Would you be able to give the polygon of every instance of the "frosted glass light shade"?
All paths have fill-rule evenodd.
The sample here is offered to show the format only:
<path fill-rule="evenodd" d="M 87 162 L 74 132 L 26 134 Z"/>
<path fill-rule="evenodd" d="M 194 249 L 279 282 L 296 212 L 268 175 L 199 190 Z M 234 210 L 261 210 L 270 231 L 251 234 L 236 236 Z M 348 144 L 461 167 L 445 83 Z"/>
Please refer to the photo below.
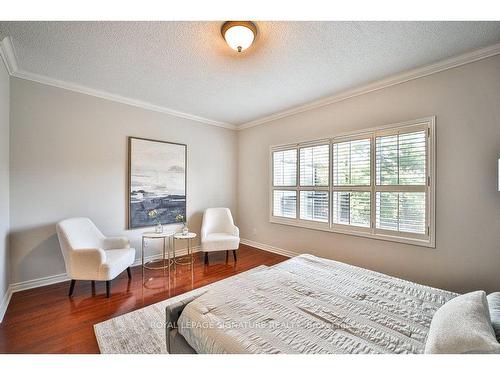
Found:
<path fill-rule="evenodd" d="M 256 28 L 254 24 L 248 21 L 228 21 L 223 25 L 222 30 L 222 34 L 228 45 L 237 52 L 241 52 L 251 46 L 255 38 L 256 32 Z"/>

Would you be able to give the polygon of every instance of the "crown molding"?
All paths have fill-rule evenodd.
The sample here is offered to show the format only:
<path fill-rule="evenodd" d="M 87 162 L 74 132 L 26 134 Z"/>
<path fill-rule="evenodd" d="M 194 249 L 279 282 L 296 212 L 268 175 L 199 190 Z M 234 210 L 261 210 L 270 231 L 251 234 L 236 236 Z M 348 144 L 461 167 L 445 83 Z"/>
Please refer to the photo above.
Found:
<path fill-rule="evenodd" d="M 243 130 L 283 118 L 325 106 L 385 88 L 403 83 L 467 64 L 500 54 L 500 43 L 469 52 L 428 65 L 391 76 L 381 80 L 377 81 L 324 98 L 279 112 L 239 125 L 236 130 Z"/>
<path fill-rule="evenodd" d="M 13 75 L 14 72 L 18 70 L 17 59 L 16 59 L 11 39 L 10 37 L 6 37 L 0 41 L 0 54 L 4 64 L 9 74 L 9 75 Z"/>
<path fill-rule="evenodd" d="M 355 97 L 437 73 L 477 61 L 500 54 L 500 43 L 466 53 L 428 65 L 401 73 L 355 88 L 341 92 L 337 94 L 301 105 L 238 125 L 213 120 L 167 108 L 143 101 L 130 98 L 66 81 L 56 79 L 46 76 L 25 71 L 19 68 L 11 38 L 7 36 L 0 43 L 0 54 L 8 72 L 11 76 L 73 91 L 96 97 L 182 118 L 205 124 L 239 131 L 267 123 L 276 120 L 332 104 Z"/>
<path fill-rule="evenodd" d="M 18 70 L 11 76 L 18 78 L 36 82 L 43 84 L 60 88 L 88 95 L 140 108 L 170 115 L 172 116 L 186 119 L 209 125 L 235 130 L 236 128 L 233 124 L 225 123 L 178 111 L 139 100 L 133 99 L 99 90 L 94 89 L 80 85 L 60 80 L 55 79 L 45 76 L 20 70 Z"/>
<path fill-rule="evenodd" d="M 99 90 L 67 81 L 57 79 L 23 70 L 19 68 L 13 46 L 11 38 L 7 36 L 0 43 L 0 53 L 7 69 L 10 75 L 14 77 L 68 90 L 100 98 L 149 110 L 166 114 L 173 116 L 190 120 L 209 125 L 235 130 L 236 126 L 232 124 L 218 121 L 178 111 L 172 109 L 147 102 L 126 97 L 108 92 L 103 90 Z"/>

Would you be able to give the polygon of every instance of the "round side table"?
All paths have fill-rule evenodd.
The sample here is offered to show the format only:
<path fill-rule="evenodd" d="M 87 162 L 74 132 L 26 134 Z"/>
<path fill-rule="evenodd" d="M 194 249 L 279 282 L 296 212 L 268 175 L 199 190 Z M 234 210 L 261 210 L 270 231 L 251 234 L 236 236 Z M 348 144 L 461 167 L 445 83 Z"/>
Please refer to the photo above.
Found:
<path fill-rule="evenodd" d="M 196 233 L 190 232 L 186 234 L 180 233 L 175 233 L 173 237 L 174 241 L 174 247 L 173 251 L 174 257 L 174 262 L 175 264 L 184 265 L 188 265 L 194 263 L 194 259 L 191 247 L 191 240 L 195 238 L 197 236 Z M 177 240 L 187 240 L 188 248 L 188 254 L 179 258 L 179 259 L 175 257 L 176 243 Z"/>
<path fill-rule="evenodd" d="M 143 273 L 144 269 L 155 270 L 170 269 L 170 265 L 174 262 L 170 258 L 170 248 L 171 250 L 170 242 L 174 235 L 174 233 L 172 232 L 156 233 L 158 232 L 143 232 L 142 235 L 142 261 Z M 162 257 L 163 265 L 155 267 L 148 265 L 156 261 L 149 261 L 145 263 L 145 239 L 158 239 L 162 240 L 163 244 L 162 249 Z M 164 257 L 167 253 L 167 258 Z M 168 244 L 166 243 L 168 238 Z"/>

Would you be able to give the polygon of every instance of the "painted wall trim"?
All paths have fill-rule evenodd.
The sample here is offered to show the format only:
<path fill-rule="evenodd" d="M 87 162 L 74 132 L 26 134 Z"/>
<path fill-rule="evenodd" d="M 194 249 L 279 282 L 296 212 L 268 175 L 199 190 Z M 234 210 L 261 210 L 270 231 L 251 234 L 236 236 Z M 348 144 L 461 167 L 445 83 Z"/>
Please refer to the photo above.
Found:
<path fill-rule="evenodd" d="M 10 284 L 5 295 L 4 295 L 0 305 L 0 323 L 2 321 L 13 293 L 26 290 L 58 283 L 68 281 L 69 279 L 65 272 L 64 274 L 59 274 Z M 298 253 L 247 239 L 241 238 L 240 242 L 245 245 L 251 246 L 262 250 L 274 253 L 288 257 L 293 257 L 301 254 Z M 145 257 L 145 261 L 161 259 L 161 254 L 153 254 L 153 255 Z M 177 255 L 182 256 L 187 254 L 187 249 L 181 249 L 176 251 Z M 202 251 L 200 245 L 192 247 L 193 253 L 196 253 Z M 132 266 L 141 266 L 141 259 L 139 258 L 135 260 Z"/>
<path fill-rule="evenodd" d="M 332 96 L 324 98 L 279 112 L 239 125 L 236 130 L 243 130 L 283 118 L 325 106 L 358 96 L 427 76 L 467 64 L 491 57 L 500 54 L 500 43 L 469 52 L 453 57 L 431 64 L 388 77 L 384 79 L 370 83 L 366 85 L 341 92 Z"/>
<path fill-rule="evenodd" d="M 5 314 L 7 310 L 8 305 L 12 296 L 12 290 L 10 286 L 7 289 L 7 290 L 0 303 L 0 323 L 2 322 Z"/>
<path fill-rule="evenodd" d="M 58 283 L 63 282 L 69 280 L 65 272 L 64 274 L 60 274 L 48 276 L 16 283 L 10 284 L 11 291 L 14 293 L 21 291 L 35 288 L 39 287 Z"/>
<path fill-rule="evenodd" d="M 25 281 L 16 283 L 12 283 L 10 286 L 12 293 L 44 286 L 66 281 L 70 280 L 64 272 L 63 274 L 59 274 Z M 145 257 L 145 261 L 157 260 L 161 258 L 161 254 L 155 254 Z M 176 251 L 176 255 L 182 256 L 187 254 L 187 249 L 181 249 Z M 131 267 L 133 267 L 141 265 L 141 258 L 137 258 Z M 193 253 L 200 251 L 200 246 L 192 246 Z"/>
<path fill-rule="evenodd" d="M 9 75 L 13 75 L 14 72 L 18 70 L 17 62 L 11 40 L 9 37 L 5 37 L 0 43 L 0 54 L 3 61 L 9 74 Z"/>
<path fill-rule="evenodd" d="M 69 279 L 66 273 L 54 275 L 11 284 L 10 284 L 0 303 L 0 323 L 1 323 L 6 312 L 13 293 L 26 290 L 58 283 L 68 281 Z M 250 240 L 241 238 L 240 243 L 266 251 L 282 255 L 288 257 L 293 257 L 299 255 L 298 253 Z M 161 258 L 161 254 L 153 254 L 153 255 L 145 257 L 145 261 L 157 260 Z M 187 255 L 187 249 L 181 249 L 176 252 L 180 256 Z M 139 258 L 135 260 L 132 266 L 137 266 L 141 265 L 141 259 Z M 194 253 L 201 251 L 201 247 L 196 245 L 193 249 Z"/>
<path fill-rule="evenodd" d="M 0 305 L 0 322 L 2 321 L 13 293 L 26 290 L 58 283 L 68 281 L 69 279 L 65 272 L 63 273 L 16 283 L 10 284 L 5 295 L 4 295 Z M 299 253 L 250 240 L 248 239 L 241 238 L 240 242 L 245 245 L 251 246 L 263 250 L 285 256 L 290 258 L 301 254 Z M 161 254 L 154 254 L 149 256 L 145 257 L 145 261 L 161 259 Z M 176 252 L 179 257 L 187 254 L 187 249 L 181 249 Z M 192 249 L 194 254 L 201 251 L 201 246 L 194 246 Z M 137 258 L 132 266 L 141 266 L 141 259 Z"/>
<path fill-rule="evenodd" d="M 241 238 L 240 243 L 266 251 L 273 253 L 274 253 L 288 257 L 294 257 L 300 255 L 300 253 L 295 252 L 288 250 L 276 247 L 266 244 L 261 243 L 247 239 Z"/>
<path fill-rule="evenodd" d="M 16 57 L 11 38 L 7 36 L 0 43 L 0 52 L 10 75 L 14 77 L 31 81 L 72 91 L 112 101 L 166 114 L 177 117 L 195 121 L 201 123 L 225 128 L 235 130 L 236 126 L 228 123 L 214 120 L 191 114 L 175 110 L 143 101 L 126 97 L 108 92 L 103 90 L 99 90 L 71 82 L 57 79 L 29 72 L 19 68 Z"/>
<path fill-rule="evenodd" d="M 5 295 L 2 300 L 0 306 L 0 323 L 2 321 L 13 293 L 26 290 L 68 281 L 70 280 L 65 272 L 63 273 L 30 280 L 16 283 L 10 284 Z M 162 254 L 155 254 L 145 257 L 145 262 L 149 261 L 161 259 Z M 181 256 L 187 255 L 187 249 L 181 249 L 176 251 L 176 255 Z M 141 258 L 137 258 L 131 267 L 140 266 L 141 264 Z M 193 253 L 201 251 L 200 246 L 193 246 L 192 249 Z"/>
<path fill-rule="evenodd" d="M 7 71 L 10 76 L 12 69 L 17 68 L 17 66 L 12 67 L 10 64 L 11 59 L 7 56 L 13 52 L 12 47 L 9 39 L 5 44 L 0 40 L 0 60 L 1 60 L 0 64 L 4 64 Z M 5 314 L 12 295 L 12 290 L 9 284 L 5 293 L 2 297 L 1 295 L 0 306 L 0 323 L 1 323 Z"/>
<path fill-rule="evenodd" d="M 90 88 L 85 86 L 25 71 L 19 68 L 11 38 L 7 36 L 0 43 L 0 54 L 11 76 L 73 91 L 145 109 L 195 121 L 206 124 L 234 130 L 243 130 L 256 126 L 335 103 L 358 96 L 423 77 L 491 57 L 500 54 L 500 43 L 469 52 L 428 65 L 391 76 L 365 85 L 341 92 L 331 96 L 285 110 L 238 125 L 218 121 L 174 110 L 169 108 L 107 92 Z"/>

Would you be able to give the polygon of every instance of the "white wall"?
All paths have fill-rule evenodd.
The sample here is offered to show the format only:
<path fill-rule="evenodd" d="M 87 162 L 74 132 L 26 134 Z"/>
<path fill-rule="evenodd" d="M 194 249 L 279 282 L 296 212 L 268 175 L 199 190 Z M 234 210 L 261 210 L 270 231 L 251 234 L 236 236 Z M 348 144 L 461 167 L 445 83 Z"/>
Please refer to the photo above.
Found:
<path fill-rule="evenodd" d="M 10 208 L 11 230 L 11 258 L 13 283 L 64 273 L 64 265 L 55 231 L 55 222 L 73 216 L 89 216 L 106 235 L 125 235 L 131 238 L 133 246 L 140 250 L 140 233 L 145 229 L 126 231 L 127 141 L 127 135 L 188 144 L 188 180 L 187 189 L 188 225 L 199 233 L 203 209 L 212 206 L 228 206 L 236 215 L 237 137 L 234 131 L 207 125 L 85 95 L 12 77 L 11 84 L 11 127 L 10 178 L 11 204 Z"/>
<path fill-rule="evenodd" d="M 79 215 L 90 216 L 107 235 L 128 235 L 139 249 L 140 230 L 126 231 L 126 136 L 138 136 L 188 144 L 188 214 L 191 228 L 199 230 L 202 209 L 209 206 L 229 206 L 237 216 L 243 238 L 297 252 L 306 252 L 366 267 L 434 286 L 459 291 L 478 289 L 497 290 L 500 282 L 500 194 L 496 188 L 496 160 L 500 151 L 500 55 L 488 59 L 391 87 L 239 132 L 214 127 L 15 78 L 11 78 L 10 129 L 10 211 L 12 283 L 63 273 L 64 267 L 53 225 L 62 218 Z M 273 224 L 268 221 L 268 153 L 270 145 L 327 137 L 342 132 L 430 116 L 437 115 L 437 248 L 433 249 Z M 0 205 L 8 203 L 8 195 L 0 192 Z M 1 166 L 9 163 L 2 146 Z M 2 215 L 2 225 L 8 224 L 8 215 Z"/>
<path fill-rule="evenodd" d="M 365 267 L 434 286 L 462 292 L 477 289 L 500 290 L 500 194 L 497 190 L 497 157 L 500 153 L 500 55 L 488 59 L 394 86 L 238 132 L 239 147 L 238 210 L 242 237 L 261 243 L 301 253 L 305 252 Z M 431 115 L 437 115 L 437 210 L 436 249 L 415 246 L 305 229 L 269 223 L 268 212 L 269 145 L 318 139 L 349 131 L 420 118 Z"/>
<path fill-rule="evenodd" d="M 6 293 L 9 283 L 9 257 L 8 250 L 9 216 L 9 86 L 9 75 L 0 57 L 0 306 Z M 0 310 L 0 322 L 2 318 Z"/>

